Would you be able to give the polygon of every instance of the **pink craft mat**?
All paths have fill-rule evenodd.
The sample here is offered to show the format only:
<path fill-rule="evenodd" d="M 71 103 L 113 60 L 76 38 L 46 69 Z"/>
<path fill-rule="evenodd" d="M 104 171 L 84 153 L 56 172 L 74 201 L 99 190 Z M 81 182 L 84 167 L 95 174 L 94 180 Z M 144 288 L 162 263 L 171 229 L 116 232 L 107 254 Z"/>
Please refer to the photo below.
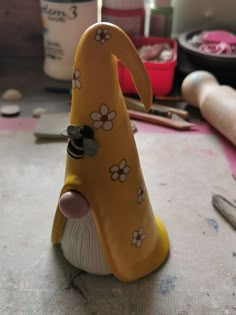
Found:
<path fill-rule="evenodd" d="M 21 118 L 15 117 L 17 118 L 0 118 L 0 130 L 4 130 L 23 131 L 30 131 L 34 130 L 37 124 L 38 120 L 39 119 L 28 117 L 19 117 Z"/>
<path fill-rule="evenodd" d="M 228 160 L 233 175 L 236 176 L 236 148 L 228 140 L 224 138 L 213 128 L 206 123 L 201 122 L 196 125 L 192 130 L 178 131 L 172 129 L 159 126 L 138 121 L 139 122 L 135 122 L 138 130 L 139 131 L 144 133 L 147 132 L 169 133 L 168 134 L 179 132 L 183 133 L 189 133 L 212 134 L 218 134 L 224 152 Z M 0 117 L 0 130 L 24 131 L 30 131 L 34 130 L 37 124 L 38 120 L 37 118 L 25 117 L 10 118 L 6 118 Z"/>

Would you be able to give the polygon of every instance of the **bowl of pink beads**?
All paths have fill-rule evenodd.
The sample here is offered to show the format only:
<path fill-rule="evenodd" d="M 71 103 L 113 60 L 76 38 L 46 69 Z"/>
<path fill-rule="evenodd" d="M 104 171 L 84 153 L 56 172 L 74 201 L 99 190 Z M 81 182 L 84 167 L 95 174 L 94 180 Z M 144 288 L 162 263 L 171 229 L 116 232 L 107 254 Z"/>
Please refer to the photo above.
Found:
<path fill-rule="evenodd" d="M 195 31 L 186 32 L 180 35 L 178 39 L 179 44 L 182 49 L 197 63 L 215 67 L 224 68 L 229 68 L 236 67 L 236 35 L 233 33 L 226 30 L 193 30 Z"/>

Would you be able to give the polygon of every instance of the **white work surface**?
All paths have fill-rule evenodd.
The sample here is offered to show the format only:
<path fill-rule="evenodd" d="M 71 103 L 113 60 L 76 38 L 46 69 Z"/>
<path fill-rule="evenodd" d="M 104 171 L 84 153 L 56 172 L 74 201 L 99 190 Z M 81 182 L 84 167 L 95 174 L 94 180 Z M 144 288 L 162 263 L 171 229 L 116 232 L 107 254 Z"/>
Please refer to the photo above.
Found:
<path fill-rule="evenodd" d="M 170 240 L 170 256 L 162 268 L 142 279 L 131 283 L 123 283 L 111 276 L 104 277 L 81 273 L 66 262 L 59 247 L 53 247 L 50 241 L 51 227 L 60 189 L 63 183 L 66 149 L 66 142 L 48 142 L 36 143 L 32 131 L 0 131 L 0 202 L 0 250 L 0 315 L 27 314 L 132 315 L 236 315 L 236 235 L 234 230 L 211 205 L 212 193 L 221 194 L 227 198 L 236 199 L 236 183 L 218 135 L 190 132 L 168 133 L 142 128 L 135 136 L 146 183 L 154 210 L 164 222 L 168 231 Z"/>

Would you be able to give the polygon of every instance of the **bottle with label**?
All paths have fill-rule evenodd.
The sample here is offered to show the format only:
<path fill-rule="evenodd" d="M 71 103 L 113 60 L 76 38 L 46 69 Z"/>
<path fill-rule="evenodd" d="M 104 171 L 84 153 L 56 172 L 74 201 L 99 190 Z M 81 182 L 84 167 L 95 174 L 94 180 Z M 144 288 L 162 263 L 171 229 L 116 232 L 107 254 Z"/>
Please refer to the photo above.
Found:
<path fill-rule="evenodd" d="M 154 8 L 151 9 L 150 24 L 150 30 L 149 32 L 150 36 L 169 37 L 171 36 L 173 10 L 173 8 L 171 5 L 171 1 L 169 0 L 156 0 Z"/>
<path fill-rule="evenodd" d="M 41 7 L 43 34 L 45 56 L 44 65 L 44 70 L 45 74 L 52 78 L 60 80 L 71 80 L 75 51 L 79 40 L 81 36 L 88 27 L 97 22 L 97 0 L 40 0 Z"/>
<path fill-rule="evenodd" d="M 144 35 L 145 13 L 144 0 L 103 0 L 102 13 L 102 21 L 109 22 L 115 24 L 124 30 L 127 34 L 131 36 Z"/>

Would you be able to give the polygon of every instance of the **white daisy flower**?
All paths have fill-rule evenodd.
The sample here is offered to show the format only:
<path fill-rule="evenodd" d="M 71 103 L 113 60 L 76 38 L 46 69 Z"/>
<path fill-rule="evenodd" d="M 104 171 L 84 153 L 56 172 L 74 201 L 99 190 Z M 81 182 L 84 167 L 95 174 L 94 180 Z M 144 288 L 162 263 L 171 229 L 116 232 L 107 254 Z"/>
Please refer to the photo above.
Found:
<path fill-rule="evenodd" d="M 96 36 L 95 37 L 96 41 L 101 42 L 99 43 L 103 44 L 107 41 L 111 39 L 112 37 L 109 33 L 108 29 L 98 28 L 96 32 Z"/>
<path fill-rule="evenodd" d="M 129 172 L 130 168 L 128 167 L 125 159 L 124 159 L 118 164 L 120 165 L 114 165 L 110 168 L 111 176 L 112 180 L 114 181 L 118 180 L 122 183 L 126 181 L 127 177 L 127 175 Z"/>
<path fill-rule="evenodd" d="M 137 196 L 137 200 L 139 204 L 143 202 L 141 201 L 144 201 L 145 197 L 145 189 L 143 181 L 141 185 L 138 189 Z"/>
<path fill-rule="evenodd" d="M 132 246 L 133 244 L 136 248 L 140 248 L 142 245 L 143 240 L 146 238 L 146 234 L 144 233 L 144 229 L 143 227 L 138 230 L 136 230 L 133 232 L 132 239 Z"/>
<path fill-rule="evenodd" d="M 72 87 L 75 89 L 76 88 L 80 89 L 81 87 L 81 83 L 79 79 L 80 78 L 80 74 L 79 70 L 74 67 L 73 67 L 72 82 Z"/>
<path fill-rule="evenodd" d="M 113 127 L 113 121 L 116 116 L 116 112 L 114 111 L 109 111 L 109 109 L 107 105 L 103 104 L 100 107 L 100 108 L 99 112 L 93 112 L 90 116 L 93 121 L 93 125 L 96 129 L 103 128 L 103 130 L 108 131 L 112 129 Z"/>

